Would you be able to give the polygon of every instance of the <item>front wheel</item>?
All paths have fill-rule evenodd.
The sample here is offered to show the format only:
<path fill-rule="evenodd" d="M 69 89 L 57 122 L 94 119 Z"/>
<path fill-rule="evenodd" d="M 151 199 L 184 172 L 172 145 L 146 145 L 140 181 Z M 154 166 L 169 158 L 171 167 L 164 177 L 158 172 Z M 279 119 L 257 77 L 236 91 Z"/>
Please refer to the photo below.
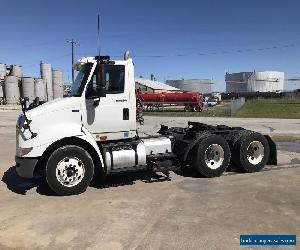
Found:
<path fill-rule="evenodd" d="M 78 194 L 84 192 L 89 185 L 93 177 L 94 171 L 94 166 L 93 161 L 90 155 L 83 148 L 73 145 L 68 145 L 59 148 L 52 153 L 47 162 L 46 169 L 46 179 L 49 186 L 53 191 L 59 195 L 71 195 Z"/>
<path fill-rule="evenodd" d="M 229 164 L 231 155 L 229 145 L 223 137 L 216 135 L 211 135 L 203 139 L 202 139 L 192 154 L 192 166 L 202 175 L 206 177 L 216 177 L 221 175 L 227 168 Z"/>

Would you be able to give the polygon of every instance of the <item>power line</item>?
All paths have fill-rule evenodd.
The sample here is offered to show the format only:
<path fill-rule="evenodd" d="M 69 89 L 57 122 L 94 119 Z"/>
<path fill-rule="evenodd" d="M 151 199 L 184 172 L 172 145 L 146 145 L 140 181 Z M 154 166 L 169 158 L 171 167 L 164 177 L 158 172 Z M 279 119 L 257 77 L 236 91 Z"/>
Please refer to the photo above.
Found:
<path fill-rule="evenodd" d="M 174 57 L 178 57 L 197 56 L 206 56 L 222 54 L 244 53 L 255 52 L 260 52 L 278 49 L 285 48 L 295 47 L 295 44 L 283 44 L 285 45 L 281 45 L 266 47 L 256 48 L 236 49 L 219 51 L 203 52 L 190 53 L 176 54 L 170 55 L 166 54 L 158 55 L 133 55 L 133 57 L 138 58 L 159 58 Z"/>
<path fill-rule="evenodd" d="M 294 47 L 297 45 L 293 43 L 289 44 L 275 45 L 267 47 L 250 48 L 240 49 L 233 49 L 217 51 L 212 51 L 192 52 L 186 53 L 166 54 L 132 54 L 133 59 L 134 58 L 154 58 L 161 59 L 159 58 L 178 57 L 199 56 L 207 56 L 223 54 L 245 53 L 263 52 L 273 50 L 283 49 L 288 48 Z M 91 53 L 76 53 L 79 55 L 88 56 L 86 55 L 91 55 Z M 111 57 L 118 58 L 122 58 L 122 56 L 115 56 L 111 55 Z"/>

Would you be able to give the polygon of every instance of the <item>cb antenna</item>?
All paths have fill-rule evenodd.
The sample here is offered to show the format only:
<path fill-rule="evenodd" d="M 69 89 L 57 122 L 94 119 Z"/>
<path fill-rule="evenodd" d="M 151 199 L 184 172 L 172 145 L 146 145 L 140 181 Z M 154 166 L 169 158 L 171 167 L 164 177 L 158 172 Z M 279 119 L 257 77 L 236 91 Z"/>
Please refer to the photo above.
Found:
<path fill-rule="evenodd" d="M 98 13 L 97 31 L 97 38 L 98 52 L 98 60 L 100 60 L 100 18 Z"/>
<path fill-rule="evenodd" d="M 97 65 L 96 82 L 97 87 L 97 91 L 98 93 L 98 88 L 101 88 L 103 84 L 102 83 L 102 73 L 100 57 L 100 18 L 98 13 L 97 32 L 97 40 L 98 50 Z"/>

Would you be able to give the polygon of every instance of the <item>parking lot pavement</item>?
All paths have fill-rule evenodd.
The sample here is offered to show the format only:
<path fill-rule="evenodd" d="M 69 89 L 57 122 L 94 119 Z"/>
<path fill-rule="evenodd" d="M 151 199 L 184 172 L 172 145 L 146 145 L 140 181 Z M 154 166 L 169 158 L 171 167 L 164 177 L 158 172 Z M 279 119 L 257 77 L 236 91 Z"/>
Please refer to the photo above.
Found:
<path fill-rule="evenodd" d="M 245 174 L 233 171 L 225 173 L 222 177 L 209 179 L 197 177 L 192 171 L 170 173 L 169 177 L 160 173 L 136 173 L 120 174 L 109 177 L 104 184 L 96 182 L 81 195 L 68 197 L 59 197 L 54 195 L 42 179 L 22 179 L 17 176 L 14 168 L 15 136 L 15 120 L 18 112 L 0 113 L 0 179 L 0 249 L 18 248 L 81 249 L 239 249 L 239 234 L 300 234 L 300 195 L 300 154 L 297 150 L 297 144 L 282 143 L 278 152 L 279 166 L 269 166 L 261 173 Z M 248 126 L 256 127 L 258 122 L 253 121 L 252 125 L 248 120 Z M 282 121 L 283 125 L 291 123 Z M 273 125 L 277 131 L 281 129 Z"/>

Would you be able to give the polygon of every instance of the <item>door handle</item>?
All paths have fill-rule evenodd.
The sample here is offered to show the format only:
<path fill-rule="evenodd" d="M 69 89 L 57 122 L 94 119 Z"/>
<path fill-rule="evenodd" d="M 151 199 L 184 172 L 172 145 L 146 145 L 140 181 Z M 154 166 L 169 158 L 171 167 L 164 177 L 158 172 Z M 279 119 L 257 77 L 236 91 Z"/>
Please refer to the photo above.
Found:
<path fill-rule="evenodd" d="M 93 102 L 95 108 L 96 107 L 98 106 L 100 101 L 100 97 L 93 99 L 94 103 Z"/>

